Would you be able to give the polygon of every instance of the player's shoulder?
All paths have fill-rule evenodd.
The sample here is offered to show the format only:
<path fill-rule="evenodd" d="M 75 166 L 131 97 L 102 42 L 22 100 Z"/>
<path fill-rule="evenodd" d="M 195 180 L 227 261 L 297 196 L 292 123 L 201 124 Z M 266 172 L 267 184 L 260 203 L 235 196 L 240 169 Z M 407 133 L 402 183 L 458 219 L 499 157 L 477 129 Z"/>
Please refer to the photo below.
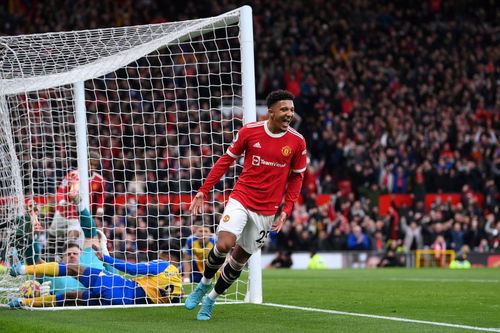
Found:
<path fill-rule="evenodd" d="M 249 130 L 258 130 L 259 128 L 263 128 L 263 127 L 265 123 L 264 121 L 260 121 L 256 122 L 250 122 L 246 124 L 242 127 L 242 129 Z"/>
<path fill-rule="evenodd" d="M 244 125 L 244 127 L 251 128 L 260 127 L 264 126 L 265 122 L 266 121 L 258 121 L 256 122 L 250 122 Z"/>
<path fill-rule="evenodd" d="M 195 235 L 192 235 L 188 236 L 188 237 L 186 241 L 186 245 L 189 245 L 187 244 L 191 245 L 195 240 L 196 242 L 197 238 Z"/>
<path fill-rule="evenodd" d="M 174 264 L 171 264 L 169 263 L 168 267 L 164 270 L 165 272 L 173 274 L 178 274 L 179 272 L 178 266 L 177 268 Z"/>
<path fill-rule="evenodd" d="M 240 138 L 246 138 L 250 136 L 259 135 L 263 130 L 264 132 L 264 126 L 265 122 L 264 121 L 260 121 L 258 122 L 251 122 L 244 125 L 238 132 L 236 139 L 237 140 Z"/>
<path fill-rule="evenodd" d="M 292 135 L 294 136 L 292 137 L 297 137 L 299 140 L 304 141 L 305 141 L 304 137 L 297 131 L 293 128 L 292 127 L 288 127 L 287 132 L 291 134 Z"/>

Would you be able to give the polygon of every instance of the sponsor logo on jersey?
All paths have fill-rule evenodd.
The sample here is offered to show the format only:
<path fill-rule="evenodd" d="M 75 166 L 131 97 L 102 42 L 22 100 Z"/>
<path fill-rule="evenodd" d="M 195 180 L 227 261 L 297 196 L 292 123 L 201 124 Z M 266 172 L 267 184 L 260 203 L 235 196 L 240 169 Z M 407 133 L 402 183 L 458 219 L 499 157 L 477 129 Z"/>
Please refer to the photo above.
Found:
<path fill-rule="evenodd" d="M 253 147 L 258 148 L 262 148 L 260 144 L 260 142 L 258 142 L 254 144 Z"/>
<path fill-rule="evenodd" d="M 253 155 L 252 158 L 252 165 L 257 166 L 261 165 L 260 164 L 260 160 L 261 160 L 260 156 Z"/>
<path fill-rule="evenodd" d="M 292 149 L 288 146 L 284 146 L 283 148 L 282 146 L 281 152 L 283 156 L 287 157 L 292 153 Z"/>
<path fill-rule="evenodd" d="M 267 161 L 261 158 L 261 156 L 253 155 L 252 156 L 252 165 L 254 166 L 258 166 L 263 165 L 277 167 L 282 168 L 286 167 L 286 163 L 282 163 Z"/>
<path fill-rule="evenodd" d="M 228 222 L 230 220 L 230 216 L 228 215 L 224 215 L 223 220 L 222 218 L 223 222 L 227 223 L 225 222 Z"/>

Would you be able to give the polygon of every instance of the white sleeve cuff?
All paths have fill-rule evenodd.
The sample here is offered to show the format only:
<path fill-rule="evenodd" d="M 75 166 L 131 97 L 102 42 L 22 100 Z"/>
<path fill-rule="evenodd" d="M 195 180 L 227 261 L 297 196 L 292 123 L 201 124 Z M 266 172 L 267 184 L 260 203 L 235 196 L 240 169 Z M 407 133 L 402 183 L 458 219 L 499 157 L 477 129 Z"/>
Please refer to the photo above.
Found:
<path fill-rule="evenodd" d="M 239 156 L 232 153 L 229 149 L 229 147 L 226 152 L 227 152 L 228 155 L 235 159 L 239 157 Z"/>

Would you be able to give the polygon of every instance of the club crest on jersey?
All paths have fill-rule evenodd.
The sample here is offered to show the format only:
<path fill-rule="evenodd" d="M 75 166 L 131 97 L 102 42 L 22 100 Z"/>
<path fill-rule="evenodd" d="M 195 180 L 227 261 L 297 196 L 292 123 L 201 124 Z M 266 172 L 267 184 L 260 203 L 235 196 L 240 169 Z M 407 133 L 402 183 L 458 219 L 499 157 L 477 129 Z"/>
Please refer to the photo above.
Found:
<path fill-rule="evenodd" d="M 227 222 L 230 220 L 230 216 L 228 215 L 224 215 L 224 216 L 222 220 L 222 221 L 226 223 Z"/>
<path fill-rule="evenodd" d="M 292 149 L 288 146 L 284 146 L 283 148 L 282 146 L 281 152 L 283 156 L 287 157 L 292 153 Z"/>

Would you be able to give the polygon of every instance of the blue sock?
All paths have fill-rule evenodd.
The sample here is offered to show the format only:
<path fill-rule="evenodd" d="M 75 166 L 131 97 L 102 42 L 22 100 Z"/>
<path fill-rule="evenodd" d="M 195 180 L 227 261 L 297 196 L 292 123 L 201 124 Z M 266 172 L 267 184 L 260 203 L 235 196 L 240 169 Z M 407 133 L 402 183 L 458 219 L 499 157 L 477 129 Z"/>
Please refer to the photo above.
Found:
<path fill-rule="evenodd" d="M 63 294 L 56 294 L 56 306 L 63 306 L 64 304 L 65 299 L 65 295 Z"/>

